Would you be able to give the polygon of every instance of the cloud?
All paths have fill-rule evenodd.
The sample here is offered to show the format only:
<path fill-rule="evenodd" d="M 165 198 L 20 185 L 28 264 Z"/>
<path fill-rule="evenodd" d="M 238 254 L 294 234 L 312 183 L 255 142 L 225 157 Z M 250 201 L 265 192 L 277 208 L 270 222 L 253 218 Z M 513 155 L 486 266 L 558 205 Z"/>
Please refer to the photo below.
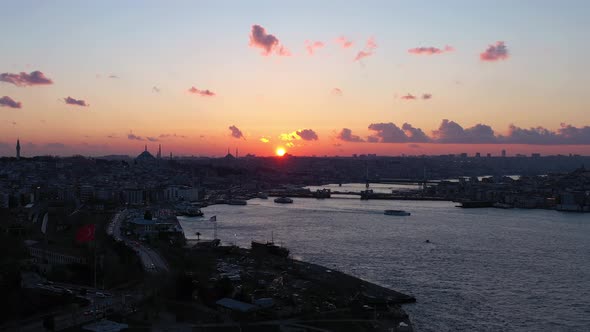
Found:
<path fill-rule="evenodd" d="M 431 140 L 420 128 L 416 128 L 411 125 L 407 123 L 404 123 L 401 128 L 404 132 L 407 137 L 408 137 L 408 141 L 415 142 L 419 142 L 423 143 L 430 142 Z"/>
<path fill-rule="evenodd" d="M 112 74 L 107 77 L 109 78 L 114 79 L 118 79 L 120 78 L 116 75 Z"/>
<path fill-rule="evenodd" d="M 107 138 L 112 139 L 118 138 L 118 136 L 114 135 L 108 135 Z"/>
<path fill-rule="evenodd" d="M 453 47 L 447 45 L 442 49 L 434 47 L 418 47 L 407 50 L 410 54 L 421 55 L 430 55 L 441 54 L 454 51 Z"/>
<path fill-rule="evenodd" d="M 351 129 L 347 128 L 343 128 L 339 134 L 338 133 L 337 139 L 339 139 L 343 141 L 352 142 L 364 142 L 364 141 L 361 137 L 357 135 L 353 135 Z"/>
<path fill-rule="evenodd" d="M 243 138 L 244 140 L 245 138 L 241 130 L 239 129 L 234 125 L 233 125 L 228 128 L 231 132 L 231 136 L 235 138 L 239 139 Z"/>
<path fill-rule="evenodd" d="M 422 131 L 421 129 L 415 128 L 409 124 L 404 123 L 401 129 L 396 124 L 389 122 L 391 123 L 378 123 L 370 124 L 368 128 L 369 130 L 376 131 L 376 134 L 369 137 L 369 142 L 392 143 L 421 142 L 429 142 L 430 140 Z"/>
<path fill-rule="evenodd" d="M 480 60 L 485 61 L 492 62 L 500 60 L 506 60 L 509 56 L 508 50 L 503 41 L 497 41 L 495 45 L 490 45 L 485 51 L 480 54 Z"/>
<path fill-rule="evenodd" d="M 344 49 L 349 48 L 353 46 L 353 42 L 347 39 L 347 38 L 343 36 L 336 38 L 336 42 Z"/>
<path fill-rule="evenodd" d="M 68 96 L 69 97 L 64 98 L 64 101 L 66 104 L 79 106 L 83 107 L 87 107 L 91 105 L 87 104 L 84 100 L 78 100 Z"/>
<path fill-rule="evenodd" d="M 8 83 L 13 84 L 20 87 L 40 85 L 48 85 L 53 84 L 53 81 L 45 76 L 41 71 L 34 71 L 29 74 L 22 72 L 18 74 L 6 73 L 0 73 L 0 82 L 4 82 Z"/>
<path fill-rule="evenodd" d="M 312 42 L 308 40 L 305 41 L 305 46 L 307 51 L 309 55 L 313 55 L 315 53 L 316 49 L 322 48 L 326 45 L 323 42 L 319 41 Z"/>
<path fill-rule="evenodd" d="M 412 143 L 413 144 L 409 144 L 408 147 L 418 149 L 422 147 L 418 144 Z"/>
<path fill-rule="evenodd" d="M 279 135 L 279 139 L 283 141 L 292 141 L 303 140 L 307 141 L 318 140 L 318 135 L 311 129 L 300 129 L 289 133 L 282 133 Z"/>
<path fill-rule="evenodd" d="M 144 138 L 140 136 L 136 135 L 131 132 L 127 135 L 127 138 L 130 140 L 135 140 L 144 141 Z"/>
<path fill-rule="evenodd" d="M 272 55 L 273 51 L 276 55 L 283 56 L 287 56 L 291 55 L 289 51 L 284 46 L 280 44 L 279 40 L 273 35 L 266 32 L 265 28 L 259 25 L 253 25 L 251 29 L 250 37 L 250 41 L 249 45 L 252 47 L 259 48 L 263 50 L 261 55 L 266 56 Z"/>
<path fill-rule="evenodd" d="M 196 94 L 203 97 L 212 97 L 216 95 L 215 93 L 207 89 L 208 90 L 200 90 L 196 88 L 194 86 L 189 89 L 188 90 L 189 93 Z"/>
<path fill-rule="evenodd" d="M 22 103 L 20 102 L 18 102 L 7 96 L 2 96 L 4 97 L 0 98 L 0 107 L 7 107 L 15 109 L 19 109 L 22 108 Z"/>
<path fill-rule="evenodd" d="M 265 136 L 261 137 L 260 137 L 259 141 L 263 143 L 268 143 L 270 142 L 270 138 Z"/>
<path fill-rule="evenodd" d="M 478 124 L 472 127 L 465 129 L 456 122 L 444 119 L 441 123 L 438 129 L 433 131 L 432 134 L 435 141 L 439 143 L 477 144 L 480 143 L 497 143 L 497 139 L 492 128 L 490 126 L 482 124 Z"/>
<path fill-rule="evenodd" d="M 372 143 L 378 143 L 379 141 L 379 137 L 373 136 L 368 136 L 367 138 L 367 142 Z"/>
<path fill-rule="evenodd" d="M 153 86 L 152 88 L 152 92 L 159 93 L 161 91 L 160 88 L 156 87 L 158 86 Z"/>
<path fill-rule="evenodd" d="M 158 141 L 158 138 L 154 137 L 146 137 L 147 140 L 151 142 L 155 142 Z"/>
<path fill-rule="evenodd" d="M 421 98 L 424 100 L 428 100 L 432 98 L 432 94 L 428 93 L 424 93 Z"/>
<path fill-rule="evenodd" d="M 159 138 L 181 138 L 183 139 L 188 137 L 184 135 L 178 135 L 175 133 L 173 134 L 161 134 L 160 133 Z"/>
<path fill-rule="evenodd" d="M 354 61 L 358 61 L 366 57 L 372 56 L 374 54 L 374 50 L 378 47 L 373 37 L 370 37 L 367 41 L 364 50 L 359 51 L 354 59 Z"/>
<path fill-rule="evenodd" d="M 331 94 L 335 96 L 341 96 L 343 95 L 343 91 L 339 88 L 334 88 L 331 90 Z"/>
<path fill-rule="evenodd" d="M 318 140 L 318 136 L 316 132 L 311 129 L 304 129 L 296 132 L 299 137 L 301 137 L 302 140 L 309 141 Z"/>
<path fill-rule="evenodd" d="M 417 97 L 413 95 L 408 93 L 408 94 L 405 95 L 401 97 L 400 98 L 404 100 L 415 100 L 416 98 Z"/>

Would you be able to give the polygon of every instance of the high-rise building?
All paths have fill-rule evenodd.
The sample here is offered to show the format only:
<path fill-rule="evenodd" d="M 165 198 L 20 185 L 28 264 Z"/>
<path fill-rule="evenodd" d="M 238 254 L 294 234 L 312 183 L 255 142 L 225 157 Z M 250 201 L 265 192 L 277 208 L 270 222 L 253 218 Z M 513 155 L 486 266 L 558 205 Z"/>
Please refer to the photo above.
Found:
<path fill-rule="evenodd" d="M 20 158 L 20 149 L 21 151 L 20 143 L 19 139 L 17 139 L 16 148 L 16 157 L 18 161 Z"/>
<path fill-rule="evenodd" d="M 502 158 L 503 157 L 506 157 L 506 150 L 503 149 L 501 153 Z"/>

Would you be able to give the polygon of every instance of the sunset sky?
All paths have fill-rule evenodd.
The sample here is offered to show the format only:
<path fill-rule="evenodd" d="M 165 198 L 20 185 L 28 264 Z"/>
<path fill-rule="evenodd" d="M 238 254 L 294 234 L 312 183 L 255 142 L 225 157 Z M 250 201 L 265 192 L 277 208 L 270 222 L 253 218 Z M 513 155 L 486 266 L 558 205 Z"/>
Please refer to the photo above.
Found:
<path fill-rule="evenodd" d="M 292 155 L 341 155 L 376 153 L 380 155 L 466 153 L 499 154 L 503 148 L 509 153 L 578 154 L 590 155 L 590 86 L 589 1 L 187 1 L 5 1 L 0 14 L 0 155 L 13 155 L 15 141 L 20 138 L 23 155 L 75 155 L 140 154 L 145 144 L 154 155 L 160 143 L 164 154 L 218 156 L 239 147 L 240 154 L 273 155 L 279 146 Z"/>

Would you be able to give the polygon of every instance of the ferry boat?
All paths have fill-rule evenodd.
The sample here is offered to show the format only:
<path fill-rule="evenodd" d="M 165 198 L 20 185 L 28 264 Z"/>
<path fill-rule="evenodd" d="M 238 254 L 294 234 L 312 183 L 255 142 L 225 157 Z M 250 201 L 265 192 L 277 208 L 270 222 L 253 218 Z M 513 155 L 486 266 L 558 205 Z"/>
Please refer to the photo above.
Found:
<path fill-rule="evenodd" d="M 412 214 L 403 210 L 385 210 L 384 213 L 386 215 L 403 216 L 409 216 Z"/>
<path fill-rule="evenodd" d="M 289 203 L 293 203 L 293 200 L 291 198 L 283 196 L 284 197 L 275 198 L 274 201 L 276 203 L 284 203 L 282 204 Z"/>

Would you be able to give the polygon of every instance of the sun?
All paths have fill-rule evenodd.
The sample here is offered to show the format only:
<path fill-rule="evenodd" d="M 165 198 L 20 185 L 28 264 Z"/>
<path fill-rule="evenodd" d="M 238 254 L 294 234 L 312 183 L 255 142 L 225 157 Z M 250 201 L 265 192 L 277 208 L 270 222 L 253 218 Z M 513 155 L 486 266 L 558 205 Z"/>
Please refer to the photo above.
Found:
<path fill-rule="evenodd" d="M 284 148 L 280 147 L 279 146 L 276 150 L 276 155 L 280 157 L 284 156 L 286 152 L 286 150 Z"/>

